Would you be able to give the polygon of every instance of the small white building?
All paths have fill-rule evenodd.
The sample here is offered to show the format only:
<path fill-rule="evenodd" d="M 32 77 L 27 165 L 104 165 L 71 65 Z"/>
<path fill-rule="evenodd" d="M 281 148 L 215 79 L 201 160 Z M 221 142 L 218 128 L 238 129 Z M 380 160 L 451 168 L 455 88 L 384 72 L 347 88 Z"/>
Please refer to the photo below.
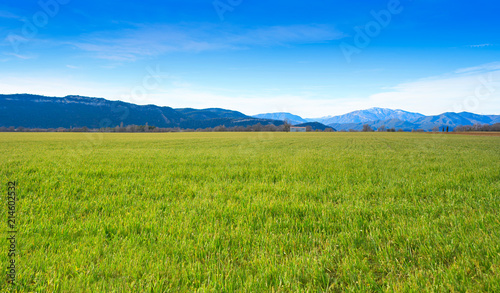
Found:
<path fill-rule="evenodd" d="M 290 132 L 306 132 L 307 128 L 306 130 L 306 127 L 297 127 L 291 126 L 290 128 Z"/>

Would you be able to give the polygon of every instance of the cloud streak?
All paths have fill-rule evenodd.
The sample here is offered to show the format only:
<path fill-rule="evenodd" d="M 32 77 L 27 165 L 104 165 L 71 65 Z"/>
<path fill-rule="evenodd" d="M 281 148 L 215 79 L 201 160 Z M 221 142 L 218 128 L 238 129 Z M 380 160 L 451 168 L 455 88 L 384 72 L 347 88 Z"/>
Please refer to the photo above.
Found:
<path fill-rule="evenodd" d="M 491 44 L 479 44 L 475 45 L 470 45 L 467 47 L 476 48 L 481 48 L 485 47 L 494 46 Z"/>
<path fill-rule="evenodd" d="M 196 25 L 160 25 L 146 26 L 140 25 L 136 28 L 123 30 L 114 32 L 110 31 L 94 33 L 89 35 L 81 36 L 82 41 L 68 41 L 64 43 L 91 53 L 97 58 L 118 61 L 131 61 L 150 56 L 156 56 L 171 52 L 195 52 L 221 50 L 238 50 L 256 47 L 283 46 L 312 43 L 324 43 L 344 37 L 342 33 L 327 25 L 302 25 L 276 26 L 245 29 L 221 25 L 206 24 Z"/>
<path fill-rule="evenodd" d="M 32 59 L 36 57 L 29 55 L 18 54 L 14 53 L 4 53 L 5 54 L 3 55 L 12 56 L 19 59 L 24 60 Z"/>
<path fill-rule="evenodd" d="M 0 18 L 15 19 L 21 19 L 21 17 L 8 11 L 2 10 L 0 10 Z"/>

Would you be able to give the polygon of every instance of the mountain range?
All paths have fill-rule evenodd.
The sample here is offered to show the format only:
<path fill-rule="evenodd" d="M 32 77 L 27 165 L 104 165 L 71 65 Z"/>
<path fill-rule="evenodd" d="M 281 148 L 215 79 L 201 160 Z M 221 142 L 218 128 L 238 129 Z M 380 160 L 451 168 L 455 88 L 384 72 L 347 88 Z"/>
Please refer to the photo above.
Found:
<path fill-rule="evenodd" d="M 11 95 L 0 95 L 0 126 L 5 127 L 48 128 L 57 128 L 86 127 L 91 128 L 114 127 L 120 125 L 147 125 L 165 128 L 172 128 L 177 127 L 186 129 L 209 128 L 223 125 L 227 127 L 241 126 L 245 127 L 259 124 L 280 126 L 286 120 L 294 125 L 307 126 L 321 130 L 332 128 L 336 130 L 361 130 L 364 124 L 368 124 L 375 130 L 381 127 L 407 131 L 418 129 L 429 131 L 447 127 L 451 130 L 460 125 L 489 124 L 500 123 L 500 115 L 482 115 L 466 112 L 457 113 L 449 112 L 433 116 L 428 116 L 418 113 L 382 108 L 373 108 L 365 110 L 360 110 L 337 116 L 330 116 L 318 118 L 303 118 L 297 115 L 283 112 L 260 114 L 253 116 L 248 116 L 240 112 L 217 108 L 202 109 L 182 108 L 175 109 L 170 107 L 151 105 L 138 105 L 126 102 L 79 96 L 53 97 L 25 94 L 15 94 Z"/>
<path fill-rule="evenodd" d="M 322 123 L 326 125 L 334 124 L 357 123 L 361 123 L 373 121 L 384 120 L 390 120 L 395 119 L 405 121 L 413 121 L 420 118 L 425 116 L 422 114 L 409 112 L 401 110 L 394 110 L 383 108 L 372 108 L 367 110 L 359 110 L 348 113 L 343 115 L 335 116 L 329 116 L 321 118 L 316 119 L 315 121 Z"/>
<path fill-rule="evenodd" d="M 318 118 L 303 118 L 299 116 L 288 113 L 272 113 L 255 115 L 254 117 L 259 117 L 265 119 L 271 117 L 285 117 L 291 123 L 298 122 L 303 123 L 302 120 L 318 122 L 338 130 L 362 130 L 364 124 L 367 124 L 375 130 L 383 127 L 387 129 L 391 128 L 409 131 L 419 129 L 430 131 L 447 127 L 452 130 L 457 126 L 462 126 L 478 124 L 489 124 L 500 123 L 500 115 L 482 115 L 466 112 L 457 113 L 449 112 L 433 116 L 426 116 L 422 114 L 400 110 L 395 110 L 384 108 L 371 108 L 364 110 L 359 110 L 337 116 L 330 116 Z M 279 116 L 273 116 L 273 114 L 279 114 Z"/>
<path fill-rule="evenodd" d="M 185 129 L 209 128 L 223 125 L 227 127 L 240 126 L 250 126 L 260 123 L 264 125 L 273 124 L 277 126 L 282 125 L 283 121 L 279 120 L 263 119 L 251 117 L 239 112 L 224 109 L 214 108 L 198 110 L 189 108 L 175 109 L 168 107 L 162 107 L 154 105 L 139 105 L 118 101 L 112 101 L 101 98 L 93 98 L 77 96 L 67 96 L 62 98 L 23 94 L 15 94 L 13 95 L 0 95 L 0 126 L 6 127 L 45 128 L 75 128 L 84 127 L 93 128 L 114 127 L 120 125 L 147 125 L 165 128 L 173 128 L 177 127 Z"/>

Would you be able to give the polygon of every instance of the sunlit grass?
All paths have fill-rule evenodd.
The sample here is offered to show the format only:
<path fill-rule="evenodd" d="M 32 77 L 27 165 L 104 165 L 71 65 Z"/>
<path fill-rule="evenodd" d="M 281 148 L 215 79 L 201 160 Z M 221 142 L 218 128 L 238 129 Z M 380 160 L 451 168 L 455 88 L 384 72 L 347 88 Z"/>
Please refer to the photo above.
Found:
<path fill-rule="evenodd" d="M 148 134 L 0 133 L 1 174 L 4 195 L 8 180 L 18 181 L 18 286 L 20 292 L 118 292 L 135 291 L 170 292 L 202 290 L 220 292 L 243 291 L 259 292 L 266 291 L 481 291 L 500 292 L 500 138 L 400 133 L 194 133 Z M 7 241 L 3 241 L 0 259 L 3 267 L 7 266 Z M 11 287 L 2 282 L 4 292 Z M 2 211 L 6 217 L 6 204 Z"/>

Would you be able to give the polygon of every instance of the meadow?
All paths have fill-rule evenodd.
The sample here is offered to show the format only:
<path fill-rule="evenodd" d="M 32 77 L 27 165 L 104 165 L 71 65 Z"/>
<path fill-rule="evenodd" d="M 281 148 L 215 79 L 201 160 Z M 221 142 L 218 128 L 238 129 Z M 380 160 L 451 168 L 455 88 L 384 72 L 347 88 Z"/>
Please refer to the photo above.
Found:
<path fill-rule="evenodd" d="M 0 175 L 2 188 L 0 258 L 2 272 L 0 287 L 2 292 L 306 292 L 500 292 L 500 137 L 407 133 L 311 133 L 93 133 L 0 133 Z M 7 182 L 16 180 L 17 184 L 16 224 L 17 228 L 17 284 L 6 284 L 7 250 Z"/>

